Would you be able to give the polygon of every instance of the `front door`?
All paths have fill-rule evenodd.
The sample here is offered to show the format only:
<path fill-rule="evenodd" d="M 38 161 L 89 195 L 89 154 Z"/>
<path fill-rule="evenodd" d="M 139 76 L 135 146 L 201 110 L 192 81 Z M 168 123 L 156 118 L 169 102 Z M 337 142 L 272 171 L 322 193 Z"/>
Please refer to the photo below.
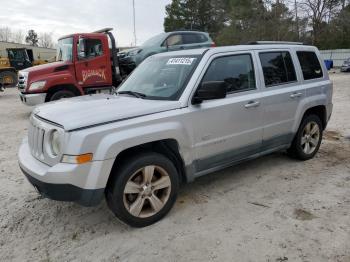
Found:
<path fill-rule="evenodd" d="M 78 56 L 76 64 L 75 62 L 76 76 L 79 85 L 83 87 L 94 87 L 111 85 L 111 80 L 109 76 L 111 75 L 110 68 L 106 66 L 109 65 L 107 51 L 102 44 L 102 39 L 80 38 L 77 50 Z"/>
<path fill-rule="evenodd" d="M 260 107 L 260 91 L 257 84 L 256 78 L 257 72 L 253 67 L 254 56 L 250 53 L 245 52 L 213 57 L 207 70 L 201 82 L 217 81 L 221 81 L 225 83 L 227 88 L 227 97 L 223 99 L 203 101 L 200 105 L 191 105 L 192 110 L 191 119 L 193 125 L 195 160 L 195 167 L 197 174 L 208 171 L 212 168 L 216 168 L 221 167 L 259 153 L 260 151 L 262 139 L 262 118 L 263 114 Z"/>

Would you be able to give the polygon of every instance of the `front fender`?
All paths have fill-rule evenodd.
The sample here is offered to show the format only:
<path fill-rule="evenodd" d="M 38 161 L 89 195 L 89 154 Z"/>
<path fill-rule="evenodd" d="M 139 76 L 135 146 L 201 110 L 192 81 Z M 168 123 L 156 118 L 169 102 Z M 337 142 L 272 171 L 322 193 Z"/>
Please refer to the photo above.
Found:
<path fill-rule="evenodd" d="M 146 126 L 142 126 L 130 129 L 123 130 L 113 133 L 106 135 L 101 141 L 98 146 L 96 150 L 96 159 L 99 160 L 114 158 L 121 152 L 129 148 L 148 143 L 168 139 L 173 139 L 177 141 L 179 146 L 179 150 L 182 157 L 187 162 L 192 160 L 188 152 L 190 151 L 191 145 L 188 133 L 180 123 L 176 122 L 168 122 L 164 123 L 153 124 Z"/>
<path fill-rule="evenodd" d="M 84 94 L 82 89 L 80 87 L 76 82 L 75 77 L 74 77 L 69 73 L 61 73 L 63 74 L 52 75 L 48 76 L 45 80 L 47 81 L 45 89 L 47 90 L 54 86 L 58 86 L 69 85 L 74 86 L 82 95 Z"/>

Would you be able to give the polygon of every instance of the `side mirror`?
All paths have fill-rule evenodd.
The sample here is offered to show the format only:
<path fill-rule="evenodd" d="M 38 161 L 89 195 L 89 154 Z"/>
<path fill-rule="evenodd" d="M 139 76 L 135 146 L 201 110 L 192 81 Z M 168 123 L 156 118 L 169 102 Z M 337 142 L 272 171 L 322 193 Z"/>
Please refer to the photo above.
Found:
<path fill-rule="evenodd" d="M 85 58 L 85 39 L 83 38 L 79 38 L 78 47 L 78 57 L 81 58 Z"/>
<path fill-rule="evenodd" d="M 221 99 L 226 97 L 226 85 L 224 81 L 212 81 L 208 82 L 202 82 L 199 88 L 196 92 L 193 98 L 192 103 L 195 104 L 199 104 L 203 101 L 206 100 Z"/>

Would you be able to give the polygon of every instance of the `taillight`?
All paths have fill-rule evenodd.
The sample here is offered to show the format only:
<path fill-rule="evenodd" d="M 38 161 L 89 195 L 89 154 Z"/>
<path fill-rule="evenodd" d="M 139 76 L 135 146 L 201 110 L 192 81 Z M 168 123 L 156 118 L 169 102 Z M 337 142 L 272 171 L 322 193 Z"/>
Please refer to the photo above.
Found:
<path fill-rule="evenodd" d="M 214 42 L 212 42 L 211 45 L 211 47 L 216 47 L 216 43 Z"/>

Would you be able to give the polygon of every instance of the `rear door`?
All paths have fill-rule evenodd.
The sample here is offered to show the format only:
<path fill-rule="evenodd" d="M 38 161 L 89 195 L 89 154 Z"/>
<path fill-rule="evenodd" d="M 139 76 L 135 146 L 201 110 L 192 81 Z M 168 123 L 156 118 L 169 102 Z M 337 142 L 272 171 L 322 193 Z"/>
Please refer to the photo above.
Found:
<path fill-rule="evenodd" d="M 297 117 L 297 111 L 300 102 L 305 96 L 305 90 L 301 82 L 300 70 L 296 70 L 297 60 L 294 50 L 286 49 L 281 50 L 263 51 L 257 51 L 257 56 L 259 60 L 263 77 L 262 86 L 263 85 L 261 103 L 264 114 L 263 118 L 264 124 L 262 149 L 263 151 L 289 144 L 292 140 L 294 136 L 293 127 Z"/>
<path fill-rule="evenodd" d="M 79 42 L 83 44 L 77 45 L 77 59 L 75 64 L 77 83 L 83 87 L 89 87 L 106 86 L 112 84 L 110 63 L 109 52 L 107 51 L 108 45 L 105 44 L 101 38 L 80 38 Z"/>

